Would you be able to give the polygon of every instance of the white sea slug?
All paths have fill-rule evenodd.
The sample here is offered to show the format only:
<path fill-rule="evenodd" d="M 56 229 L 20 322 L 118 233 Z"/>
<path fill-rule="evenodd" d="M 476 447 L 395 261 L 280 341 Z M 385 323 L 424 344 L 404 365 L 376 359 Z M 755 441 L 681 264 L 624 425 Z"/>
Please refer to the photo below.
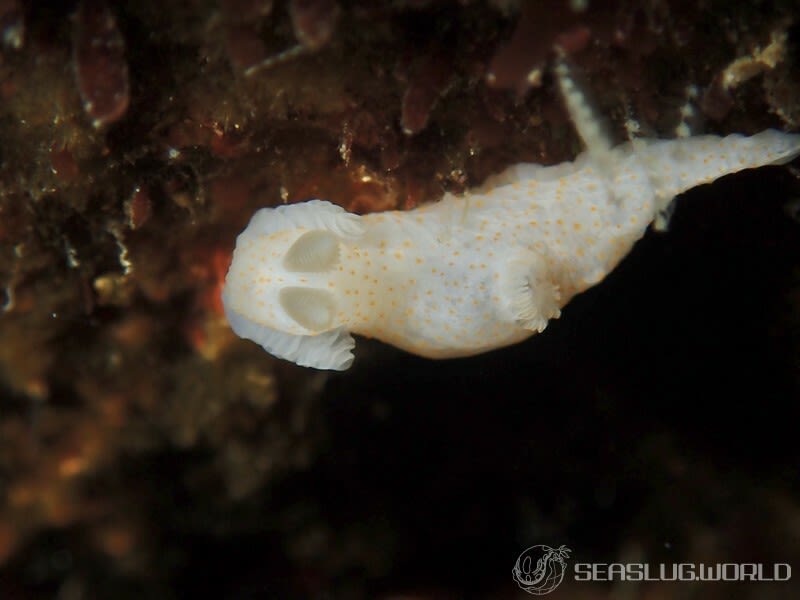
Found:
<path fill-rule="evenodd" d="M 678 193 L 736 171 L 772 164 L 783 164 L 800 154 L 800 135 L 768 130 L 753 136 L 701 136 L 670 140 L 636 140 L 611 149 L 578 96 L 561 77 L 567 106 L 587 149 L 573 162 L 547 167 L 534 164 L 516 164 L 464 197 L 445 196 L 440 202 L 409 211 L 396 211 L 358 216 L 321 199 L 257 211 L 238 239 L 223 293 L 226 315 L 234 332 L 259 344 L 271 354 L 311 368 L 345 370 L 353 363 L 353 333 L 379 339 L 430 359 L 473 355 L 521 341 L 544 328 L 573 296 L 598 283 L 613 269 Z"/>

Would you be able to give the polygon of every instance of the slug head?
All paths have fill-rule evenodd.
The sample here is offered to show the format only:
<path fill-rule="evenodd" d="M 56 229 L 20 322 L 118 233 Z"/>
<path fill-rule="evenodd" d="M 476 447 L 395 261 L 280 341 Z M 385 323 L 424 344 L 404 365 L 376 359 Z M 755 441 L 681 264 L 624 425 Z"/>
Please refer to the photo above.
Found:
<path fill-rule="evenodd" d="M 234 332 L 241 337 L 253 340 L 273 355 L 307 366 L 323 369 L 344 370 L 352 364 L 354 341 L 346 329 L 347 305 L 338 285 L 343 245 L 361 235 L 364 231 L 359 218 L 328 202 L 315 200 L 310 202 L 257 211 L 246 229 L 239 235 L 222 296 L 227 318 Z"/>

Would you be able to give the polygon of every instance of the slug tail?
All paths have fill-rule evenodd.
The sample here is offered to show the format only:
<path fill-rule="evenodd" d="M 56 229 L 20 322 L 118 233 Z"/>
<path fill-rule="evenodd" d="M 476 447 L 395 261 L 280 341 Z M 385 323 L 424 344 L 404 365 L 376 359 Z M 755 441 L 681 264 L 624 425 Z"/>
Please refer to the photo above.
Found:
<path fill-rule="evenodd" d="M 726 175 L 757 167 L 785 164 L 800 155 L 800 134 L 789 134 L 774 130 L 767 130 L 752 136 L 735 134 L 724 137 L 707 135 L 669 141 L 660 140 L 652 141 L 639 140 L 632 146 L 639 160 L 644 165 L 657 199 L 657 212 L 666 211 L 674 197 L 691 188 L 711 182 Z"/>

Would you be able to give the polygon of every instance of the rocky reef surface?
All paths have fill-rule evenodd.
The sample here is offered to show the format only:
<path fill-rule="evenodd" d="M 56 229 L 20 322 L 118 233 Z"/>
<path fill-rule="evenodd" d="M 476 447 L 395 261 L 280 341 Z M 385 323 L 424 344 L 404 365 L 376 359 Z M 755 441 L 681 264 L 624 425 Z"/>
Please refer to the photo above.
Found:
<path fill-rule="evenodd" d="M 556 45 L 567 55 L 617 138 L 800 129 L 800 2 L 785 0 L 746 2 L 507 0 L 225 0 L 32 2 L 0 0 L 0 598 L 181 597 L 386 598 L 527 597 L 510 578 L 516 556 L 531 544 L 568 545 L 580 562 L 786 562 L 800 573 L 799 406 L 800 379 L 800 183 L 792 166 L 742 173 L 683 195 L 667 234 L 648 234 L 607 282 L 576 299 L 544 333 L 519 346 L 466 360 L 428 361 L 361 339 L 355 367 L 345 374 L 318 373 L 276 360 L 228 331 L 218 297 L 236 235 L 256 208 L 320 197 L 361 213 L 433 203 L 446 191 L 463 192 L 514 162 L 555 164 L 581 150 L 550 75 Z M 580 584 L 567 580 L 551 597 L 730 597 L 731 584 Z M 800 593 L 797 576 L 787 584 L 741 583 L 742 597 L 794 598 Z"/>

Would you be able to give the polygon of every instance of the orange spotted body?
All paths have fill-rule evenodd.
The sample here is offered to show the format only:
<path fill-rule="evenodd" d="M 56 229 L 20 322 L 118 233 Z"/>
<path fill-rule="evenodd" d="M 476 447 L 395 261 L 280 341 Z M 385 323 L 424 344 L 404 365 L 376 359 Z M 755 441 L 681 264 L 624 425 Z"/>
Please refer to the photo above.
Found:
<path fill-rule="evenodd" d="M 601 281 L 620 261 L 677 193 L 742 169 L 787 162 L 800 152 L 800 136 L 769 130 L 753 136 L 704 136 L 665 141 L 640 140 L 619 146 L 600 156 L 587 151 L 571 163 L 548 167 L 530 164 L 515 165 L 464 197 L 446 196 L 442 201 L 414 210 L 356 216 L 321 200 L 258 211 L 246 230 L 240 235 L 223 294 L 226 314 L 235 332 L 262 345 L 269 352 L 308 367 L 343 370 L 352 364 L 353 333 L 377 338 L 414 353 L 435 359 L 471 355 L 515 343 L 543 330 L 573 296 Z"/>

